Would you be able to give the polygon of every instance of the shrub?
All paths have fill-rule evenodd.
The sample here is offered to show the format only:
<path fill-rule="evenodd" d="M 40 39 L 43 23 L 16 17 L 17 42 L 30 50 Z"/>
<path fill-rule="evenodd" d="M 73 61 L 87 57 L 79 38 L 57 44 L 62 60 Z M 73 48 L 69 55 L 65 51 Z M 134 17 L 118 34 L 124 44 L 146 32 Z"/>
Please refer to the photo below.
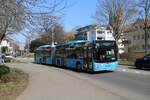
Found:
<path fill-rule="evenodd" d="M 9 73 L 10 71 L 9 67 L 8 67 L 4 65 L 0 65 L 0 77 L 1 79 L 2 75 Z"/>
<path fill-rule="evenodd" d="M 17 79 L 17 75 L 14 73 L 8 73 L 6 74 L 1 77 L 1 82 L 5 83 L 9 82 L 13 82 Z"/>
<path fill-rule="evenodd" d="M 12 62 L 13 58 L 6 58 L 3 60 L 7 63 Z"/>
<path fill-rule="evenodd" d="M 146 54 L 145 53 L 141 53 L 132 52 L 128 53 L 124 53 L 119 55 L 121 60 L 127 59 L 125 60 L 129 61 L 132 61 L 133 62 L 138 58 L 142 57 Z"/>
<path fill-rule="evenodd" d="M 13 72 L 18 73 L 23 73 L 23 71 L 17 68 L 10 68 L 10 72 L 15 73 Z"/>
<path fill-rule="evenodd" d="M 119 54 L 119 58 L 122 60 L 126 60 L 128 56 L 128 53 L 121 53 L 123 54 Z"/>
<path fill-rule="evenodd" d="M 9 68 L 9 72 L 2 75 L 0 79 L 1 81 L 1 82 L 5 83 L 10 82 L 16 82 L 15 79 L 16 81 L 19 76 L 20 78 L 20 75 L 24 73 L 24 72 L 19 69 L 15 68 Z"/>
<path fill-rule="evenodd" d="M 120 66 L 121 65 L 125 65 L 134 66 L 134 62 L 132 61 L 119 61 Z"/>
<path fill-rule="evenodd" d="M 16 96 L 17 96 L 24 90 L 28 83 L 28 75 L 25 73 L 21 71 L 21 73 L 19 69 L 14 68 L 10 68 L 10 72 L 6 74 L 3 75 L 0 79 L 0 100 L 15 100 Z"/>
<path fill-rule="evenodd" d="M 129 53 L 128 57 L 128 61 L 134 61 L 138 58 L 142 57 L 146 54 L 144 53 Z"/>

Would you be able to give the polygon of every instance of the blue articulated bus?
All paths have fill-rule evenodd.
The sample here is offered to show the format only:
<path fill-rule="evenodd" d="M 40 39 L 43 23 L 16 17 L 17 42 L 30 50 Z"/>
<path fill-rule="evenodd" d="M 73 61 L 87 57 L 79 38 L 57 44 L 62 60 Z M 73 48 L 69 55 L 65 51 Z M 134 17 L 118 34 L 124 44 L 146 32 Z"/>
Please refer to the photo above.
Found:
<path fill-rule="evenodd" d="M 49 45 L 45 45 L 38 47 L 35 51 L 35 63 L 44 64 L 50 64 L 55 65 L 61 67 L 65 67 L 77 69 L 79 71 L 83 70 L 88 71 L 94 71 L 92 72 L 101 71 L 110 70 L 114 70 L 117 68 L 118 60 L 118 50 L 117 45 L 115 41 L 97 40 L 90 41 L 84 40 L 77 40 L 79 41 L 74 41 L 62 44 L 60 44 L 53 46 Z"/>

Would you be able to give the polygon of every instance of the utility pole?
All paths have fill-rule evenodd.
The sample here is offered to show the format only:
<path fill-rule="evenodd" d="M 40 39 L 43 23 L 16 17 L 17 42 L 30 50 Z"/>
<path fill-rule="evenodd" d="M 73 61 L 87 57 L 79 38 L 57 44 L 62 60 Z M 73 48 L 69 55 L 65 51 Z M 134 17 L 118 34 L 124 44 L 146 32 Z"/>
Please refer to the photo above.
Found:
<path fill-rule="evenodd" d="M 52 25 L 52 45 L 51 43 L 52 47 L 54 47 L 54 27 L 56 26 Z"/>
<path fill-rule="evenodd" d="M 51 44 L 53 48 L 54 46 L 54 33 L 55 25 L 55 21 L 59 18 L 55 17 L 50 17 L 49 19 L 51 22 L 52 26 L 51 30 L 52 32 L 52 36 L 51 40 L 52 38 L 52 43 Z"/>

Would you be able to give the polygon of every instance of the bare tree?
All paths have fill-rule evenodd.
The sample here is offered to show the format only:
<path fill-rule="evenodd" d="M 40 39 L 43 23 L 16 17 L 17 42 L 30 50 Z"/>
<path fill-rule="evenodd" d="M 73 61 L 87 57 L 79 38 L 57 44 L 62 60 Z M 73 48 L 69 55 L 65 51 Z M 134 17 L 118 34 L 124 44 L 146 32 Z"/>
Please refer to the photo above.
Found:
<path fill-rule="evenodd" d="M 0 0 L 0 43 L 4 37 L 8 34 L 13 33 L 20 31 L 22 27 L 24 22 L 23 19 L 25 18 L 24 13 L 25 8 L 24 7 L 22 3 L 23 2 L 18 2 L 22 0 L 20 0 L 16 1 L 18 0 Z"/>
<path fill-rule="evenodd" d="M 53 15 L 58 15 L 63 13 L 62 10 L 63 9 L 64 9 L 66 4 L 66 0 L 0 0 L 0 43 L 4 37 L 8 34 L 15 33 L 21 31 L 23 27 L 35 25 L 37 25 L 36 22 L 35 17 L 38 17 L 42 15 L 44 16 Z"/>
<path fill-rule="evenodd" d="M 31 41 L 35 39 L 37 36 L 37 30 L 33 28 L 31 29 L 21 33 L 25 38 L 26 40 L 26 49 L 29 51 Z"/>
<path fill-rule="evenodd" d="M 44 39 L 46 43 L 47 42 L 49 44 L 51 44 L 55 41 L 51 40 L 54 38 L 54 26 L 58 21 L 59 18 L 57 16 L 47 15 L 42 15 L 38 18 L 36 19 L 40 21 L 38 21 L 38 25 L 40 28 L 41 34 L 40 34 L 42 38 L 40 39 Z"/>
<path fill-rule="evenodd" d="M 50 32 L 53 30 L 53 25 L 55 28 L 55 23 L 58 23 L 59 19 L 60 20 L 64 13 L 64 9 L 66 8 L 67 4 L 67 0 L 51 0 L 51 1 L 49 4 L 48 2 L 43 4 L 43 5 L 40 6 L 44 7 L 44 12 L 42 9 L 42 12 L 38 12 L 34 14 L 33 13 L 34 22 L 36 26 L 36 30 L 40 31 L 35 33 L 39 33 L 39 35 L 41 35 L 45 38 L 48 43 L 52 43 L 52 36 L 54 39 L 54 34 L 56 33 L 52 34 L 54 32 Z M 50 4 L 50 8 L 49 6 Z M 32 36 L 34 36 L 33 34 Z M 48 36 L 46 37 L 44 36 Z"/>
<path fill-rule="evenodd" d="M 55 24 L 54 27 L 54 43 L 63 43 L 64 41 L 64 32 L 65 34 L 64 30 L 63 26 L 62 26 L 59 24 Z"/>
<path fill-rule="evenodd" d="M 147 52 L 147 48 L 148 34 L 148 20 L 150 17 L 150 0 L 140 0 L 138 4 L 138 7 L 140 7 L 140 14 L 141 16 L 139 17 L 142 17 L 144 26 L 145 42 L 145 55 Z"/>
<path fill-rule="evenodd" d="M 96 15 L 94 17 L 96 21 L 100 24 L 106 25 L 110 25 L 112 28 L 114 32 L 114 34 L 113 34 L 115 39 L 118 40 L 119 40 L 123 32 L 124 27 L 131 22 L 132 22 L 133 18 L 134 20 L 135 18 L 134 14 L 135 15 L 137 11 L 136 7 L 136 3 L 135 0 L 98 0 L 97 10 L 96 11 Z"/>
<path fill-rule="evenodd" d="M 62 26 L 60 24 L 56 23 L 55 22 L 54 26 L 52 26 L 48 29 L 47 30 L 49 31 L 42 33 L 44 34 L 42 34 L 40 39 L 42 39 L 40 40 L 44 42 L 42 43 L 48 44 L 52 44 L 52 42 L 57 43 L 63 43 L 64 41 L 64 30 Z M 54 35 L 52 38 L 52 32 Z M 51 39 L 53 38 L 53 40 Z"/>

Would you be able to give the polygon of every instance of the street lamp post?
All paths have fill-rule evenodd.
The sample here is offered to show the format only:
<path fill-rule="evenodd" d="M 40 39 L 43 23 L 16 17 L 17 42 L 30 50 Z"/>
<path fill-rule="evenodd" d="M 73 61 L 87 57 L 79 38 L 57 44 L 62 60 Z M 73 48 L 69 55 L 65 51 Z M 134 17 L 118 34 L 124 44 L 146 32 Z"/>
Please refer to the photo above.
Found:
<path fill-rule="evenodd" d="M 51 40 L 52 38 L 52 43 L 51 44 L 53 48 L 54 46 L 54 33 L 55 21 L 59 18 L 55 17 L 50 17 L 49 20 L 51 20 L 52 28 L 52 36 Z"/>
<path fill-rule="evenodd" d="M 53 48 L 54 46 L 54 24 L 52 27 L 52 44 L 51 44 Z"/>

